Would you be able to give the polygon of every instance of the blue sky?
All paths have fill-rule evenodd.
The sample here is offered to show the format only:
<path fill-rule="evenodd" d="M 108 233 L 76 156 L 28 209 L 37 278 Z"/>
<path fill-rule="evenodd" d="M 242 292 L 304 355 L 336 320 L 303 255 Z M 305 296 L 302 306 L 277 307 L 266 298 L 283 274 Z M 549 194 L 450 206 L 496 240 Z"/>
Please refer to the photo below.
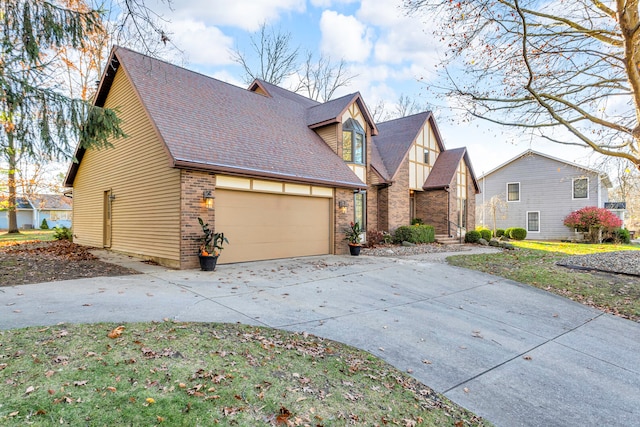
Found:
<path fill-rule="evenodd" d="M 311 51 L 317 57 L 321 54 L 330 55 L 334 62 L 344 58 L 352 74 L 357 75 L 351 84 L 335 96 L 359 91 L 370 109 L 381 100 L 391 110 L 402 94 L 434 111 L 446 148 L 467 147 L 477 176 L 479 176 L 530 148 L 573 162 L 589 165 L 591 155 L 589 151 L 543 142 L 531 143 L 530 138 L 517 129 L 493 126 L 481 120 L 462 122 L 448 106 L 447 99 L 436 99 L 429 90 L 430 85 L 437 84 L 435 67 L 444 51 L 431 34 L 430 23 L 426 17 L 407 16 L 401 8 L 402 0 L 231 0 L 173 0 L 172 11 L 161 3 L 148 5 L 161 12 L 168 21 L 166 25 L 173 41 L 184 53 L 184 66 L 210 76 L 244 87 L 241 68 L 231 60 L 230 50 L 237 47 L 249 54 L 249 37 L 256 32 L 263 22 L 269 26 L 292 34 L 292 45 L 299 45 L 302 51 Z"/>

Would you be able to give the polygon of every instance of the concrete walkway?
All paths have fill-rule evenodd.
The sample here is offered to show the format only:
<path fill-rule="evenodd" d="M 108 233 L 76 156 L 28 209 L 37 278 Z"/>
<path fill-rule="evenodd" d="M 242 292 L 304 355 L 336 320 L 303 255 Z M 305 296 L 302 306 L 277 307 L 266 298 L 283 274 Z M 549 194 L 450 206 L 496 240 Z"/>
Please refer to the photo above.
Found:
<path fill-rule="evenodd" d="M 182 321 L 238 322 L 312 333 L 362 348 L 382 358 L 465 407 L 499 426 L 631 426 L 640 424 L 640 324 L 615 317 L 531 287 L 497 277 L 444 264 L 442 255 L 422 255 L 403 259 L 325 256 L 219 266 L 215 272 L 169 270 L 112 254 L 104 254 L 113 261 L 142 270 L 143 274 L 120 277 L 87 279 L 0 288 L 0 329 L 52 324 L 111 321 L 116 322 L 160 320 L 166 318 Z"/>

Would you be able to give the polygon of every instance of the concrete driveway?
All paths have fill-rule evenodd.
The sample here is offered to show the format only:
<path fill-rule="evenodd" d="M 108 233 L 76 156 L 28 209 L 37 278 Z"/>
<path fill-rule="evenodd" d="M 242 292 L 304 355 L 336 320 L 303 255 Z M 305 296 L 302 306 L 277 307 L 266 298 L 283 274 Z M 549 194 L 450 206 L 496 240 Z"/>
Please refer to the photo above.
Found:
<path fill-rule="evenodd" d="M 312 333 L 362 348 L 380 357 L 467 408 L 499 426 L 628 426 L 640 424 L 640 325 L 512 281 L 442 263 L 443 256 L 418 256 L 400 259 L 327 256 L 219 266 L 216 272 L 173 271 L 108 254 L 113 260 L 143 270 L 144 274 L 121 277 L 88 279 L 0 288 L 0 329 L 37 325 L 108 321 L 119 322 L 173 319 L 180 321 L 238 322 Z"/>

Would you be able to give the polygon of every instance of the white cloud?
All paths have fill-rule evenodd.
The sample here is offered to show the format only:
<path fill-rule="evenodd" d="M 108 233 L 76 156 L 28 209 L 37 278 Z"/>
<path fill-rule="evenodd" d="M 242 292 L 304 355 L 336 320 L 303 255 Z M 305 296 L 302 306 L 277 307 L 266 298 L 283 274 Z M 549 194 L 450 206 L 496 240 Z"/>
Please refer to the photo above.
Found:
<path fill-rule="evenodd" d="M 341 5 L 355 3 L 359 0 L 311 0 L 310 2 L 313 6 L 321 8 L 327 8 L 331 7 L 335 5 Z"/>
<path fill-rule="evenodd" d="M 326 54 L 338 59 L 343 58 L 349 62 L 363 62 L 368 59 L 372 46 L 372 35 L 370 30 L 356 18 L 352 16 L 346 16 L 330 10 L 326 10 L 322 14 L 320 21 L 320 28 L 322 36 L 321 41 L 321 50 Z"/>
<path fill-rule="evenodd" d="M 402 4 L 402 0 L 389 0 L 385 1 L 373 0 L 362 0 L 358 13 L 358 17 L 362 20 L 373 25 L 387 27 L 395 25 L 403 21 L 404 13 L 401 8 Z"/>
<path fill-rule="evenodd" d="M 233 63 L 228 50 L 231 49 L 233 44 L 233 39 L 223 34 L 221 30 L 213 26 L 206 26 L 202 21 L 186 20 L 179 21 L 174 21 L 171 28 L 173 41 L 180 49 L 184 50 L 189 63 L 205 66 L 214 66 L 227 65 Z"/>
<path fill-rule="evenodd" d="M 357 15 L 362 22 L 379 27 L 380 36 L 376 41 L 374 49 L 374 57 L 379 63 L 398 64 L 406 62 L 430 71 L 438 61 L 438 55 L 437 51 L 438 45 L 431 33 L 431 27 L 416 16 L 408 16 L 402 8 L 402 0 L 382 2 L 374 0 L 363 0 Z"/>
<path fill-rule="evenodd" d="M 196 17 L 208 25 L 229 26 L 240 28 L 252 32 L 257 30 L 262 23 L 271 23 L 277 21 L 282 14 L 290 12 L 303 13 L 306 9 L 306 0 L 301 0 L 182 0 L 172 3 L 172 10 L 163 9 L 167 18 L 187 19 Z"/>

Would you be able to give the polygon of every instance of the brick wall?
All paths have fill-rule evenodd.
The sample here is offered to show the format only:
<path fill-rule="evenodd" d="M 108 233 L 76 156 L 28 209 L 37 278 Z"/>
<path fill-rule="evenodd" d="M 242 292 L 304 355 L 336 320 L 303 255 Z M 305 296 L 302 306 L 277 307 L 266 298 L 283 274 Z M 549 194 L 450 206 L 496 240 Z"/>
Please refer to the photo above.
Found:
<path fill-rule="evenodd" d="M 436 234 L 448 234 L 448 221 L 449 215 L 448 206 L 450 209 L 449 200 L 449 192 L 442 190 L 434 190 L 415 193 L 416 207 L 416 213 L 417 217 L 422 218 L 425 224 L 434 226 Z"/>
<path fill-rule="evenodd" d="M 387 203 L 388 209 L 388 231 L 392 233 L 397 227 L 410 224 L 410 204 L 409 183 L 409 163 L 407 158 L 396 174 L 395 181 L 392 185 L 388 187 L 388 199 Z"/>
<path fill-rule="evenodd" d="M 335 193 L 334 208 L 335 214 L 333 246 L 333 254 L 345 254 L 349 253 L 347 241 L 344 240 L 345 236 L 344 231 L 354 219 L 354 203 L 353 190 L 347 189 L 336 189 Z M 339 207 L 341 201 L 347 202 L 347 209 L 345 213 L 342 213 Z"/>
<path fill-rule="evenodd" d="M 370 190 L 377 192 L 377 225 L 379 231 L 389 231 L 388 220 L 388 187 L 380 187 L 375 190 Z"/>
<path fill-rule="evenodd" d="M 180 250 L 180 268 L 183 269 L 195 268 L 199 266 L 198 251 L 200 244 L 200 240 L 203 235 L 197 218 L 200 217 L 208 224 L 215 229 L 215 209 L 210 209 L 206 208 L 203 198 L 203 191 L 208 190 L 212 190 L 215 198 L 215 191 L 216 179 L 214 173 L 186 170 L 181 170 L 181 214 L 180 233 L 181 237 Z"/>

